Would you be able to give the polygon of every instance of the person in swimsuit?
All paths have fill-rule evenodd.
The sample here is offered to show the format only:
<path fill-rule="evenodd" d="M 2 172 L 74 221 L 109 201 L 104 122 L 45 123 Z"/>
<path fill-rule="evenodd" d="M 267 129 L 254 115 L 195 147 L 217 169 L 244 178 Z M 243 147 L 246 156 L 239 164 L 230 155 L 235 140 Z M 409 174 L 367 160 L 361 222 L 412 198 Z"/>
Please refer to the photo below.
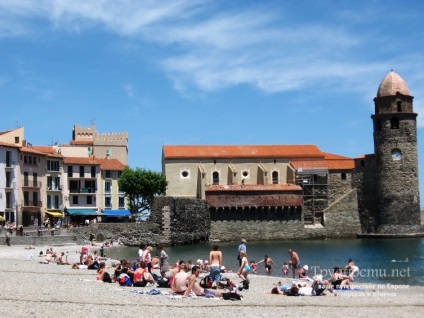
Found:
<path fill-rule="evenodd" d="M 331 277 L 331 283 L 334 289 L 339 289 L 348 288 L 349 286 L 350 277 L 346 275 L 344 275 L 340 273 L 340 268 L 335 266 L 334 271 Z"/>
<path fill-rule="evenodd" d="M 197 279 L 199 276 L 200 270 L 200 266 L 194 266 L 192 269 L 192 273 L 189 278 L 188 281 L 188 286 L 184 294 L 185 298 L 189 296 L 191 291 L 192 291 L 198 296 L 217 297 L 221 297 L 221 293 L 217 291 L 213 291 L 202 288 L 198 282 L 197 283 Z"/>
<path fill-rule="evenodd" d="M 133 286 L 136 287 L 144 287 L 149 283 L 154 284 L 154 279 L 152 275 L 145 269 L 145 265 L 142 261 L 141 263 L 140 261 L 139 266 L 137 269 L 133 274 Z"/>
<path fill-rule="evenodd" d="M 290 249 L 289 248 L 288 252 L 290 256 L 290 263 L 292 267 L 293 278 L 294 280 L 296 272 L 300 267 L 300 260 L 298 254 L 294 251 Z"/>
<path fill-rule="evenodd" d="M 220 282 L 221 276 L 221 270 L 220 270 L 222 263 L 222 253 L 223 252 L 219 251 L 219 247 L 218 245 L 214 245 L 209 257 L 210 268 L 210 272 L 209 276 L 211 281 L 212 281 L 212 287 L 216 287 L 219 282 Z"/>
<path fill-rule="evenodd" d="M 172 281 L 171 286 L 171 293 L 177 294 L 184 295 L 186 291 L 188 282 L 189 279 L 191 274 L 190 272 L 191 268 L 188 264 L 180 263 L 180 269 L 178 273 L 176 273 Z"/>
<path fill-rule="evenodd" d="M 247 255 L 245 251 L 241 251 L 240 253 L 241 261 L 241 265 L 237 273 L 239 277 L 243 280 L 247 280 L 248 274 L 251 270 L 249 263 L 247 259 Z"/>
<path fill-rule="evenodd" d="M 359 267 L 356 266 L 352 259 L 349 259 L 348 261 L 348 265 L 344 268 L 349 274 L 351 281 L 354 281 L 354 275 L 359 272 Z"/>
<path fill-rule="evenodd" d="M 265 255 L 263 260 L 260 261 L 256 264 L 264 263 L 265 265 L 265 269 L 267 274 L 271 274 L 271 267 L 272 269 L 271 262 L 276 268 L 276 265 L 272 259 L 266 255 Z"/>
<path fill-rule="evenodd" d="M 142 256 L 142 260 L 141 260 L 145 265 L 145 266 L 149 273 L 151 273 L 152 264 L 152 260 L 151 253 L 153 250 L 154 249 L 150 246 L 149 246 L 143 251 Z"/>

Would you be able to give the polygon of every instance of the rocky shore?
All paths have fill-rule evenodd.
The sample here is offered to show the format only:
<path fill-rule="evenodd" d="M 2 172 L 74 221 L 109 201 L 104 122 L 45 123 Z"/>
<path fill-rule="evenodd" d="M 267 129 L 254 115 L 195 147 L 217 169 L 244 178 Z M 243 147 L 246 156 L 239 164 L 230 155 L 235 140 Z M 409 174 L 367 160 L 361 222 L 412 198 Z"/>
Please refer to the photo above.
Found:
<path fill-rule="evenodd" d="M 228 301 L 220 299 L 209 300 L 197 299 L 174 299 L 164 295 L 143 295 L 129 292 L 134 289 L 145 290 L 150 288 L 121 287 L 116 284 L 107 284 L 96 281 L 95 271 L 71 269 L 69 265 L 59 266 L 55 264 L 40 264 L 38 254 L 41 250 L 45 251 L 47 246 L 25 249 L 25 246 L 14 246 L 10 247 L 2 245 L 0 249 L 0 270 L 2 274 L 2 286 L 0 290 L 0 305 L 2 316 L 17 317 L 55 317 L 59 316 L 78 317 L 156 317 L 160 316 L 177 317 L 197 316 L 228 317 L 307 317 L 311 316 L 340 317 L 352 316 L 357 317 L 421 317 L 424 309 L 424 287 L 418 286 L 379 285 L 355 283 L 355 286 L 365 291 L 338 292 L 336 297 L 330 294 L 322 297 L 289 297 L 266 294 L 277 280 L 281 280 L 285 284 L 290 284 L 290 279 L 258 275 L 250 275 L 251 284 L 249 290 L 240 292 L 244 297 L 243 301 Z M 56 252 L 69 252 L 69 261 L 78 261 L 81 246 L 76 245 L 53 246 Z M 233 274 L 225 274 L 235 282 L 240 282 Z M 110 267 L 114 260 L 108 260 L 107 263 Z M 112 273 L 112 268 L 108 269 Z"/>

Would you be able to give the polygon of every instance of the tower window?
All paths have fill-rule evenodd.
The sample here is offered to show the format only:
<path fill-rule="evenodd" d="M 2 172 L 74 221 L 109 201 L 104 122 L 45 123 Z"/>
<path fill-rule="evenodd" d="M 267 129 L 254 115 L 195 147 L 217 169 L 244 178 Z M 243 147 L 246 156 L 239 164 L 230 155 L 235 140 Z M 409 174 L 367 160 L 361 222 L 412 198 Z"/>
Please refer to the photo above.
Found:
<path fill-rule="evenodd" d="M 365 161 L 363 160 L 361 160 L 361 166 L 364 167 L 365 165 Z"/>
<path fill-rule="evenodd" d="M 402 112 L 402 102 L 401 101 L 397 101 L 397 112 Z"/>
<path fill-rule="evenodd" d="M 216 160 L 214 160 L 214 164 L 216 164 Z"/>
<path fill-rule="evenodd" d="M 278 176 L 278 172 L 277 171 L 273 171 L 272 176 L 272 183 L 274 184 L 278 184 L 278 178 L 279 180 Z"/>
<path fill-rule="evenodd" d="M 219 172 L 215 171 L 214 171 L 212 175 L 213 183 L 213 185 L 219 185 Z"/>
<path fill-rule="evenodd" d="M 391 129 L 399 129 L 399 119 L 395 117 L 391 118 Z"/>
<path fill-rule="evenodd" d="M 341 173 L 341 180 L 346 180 L 346 173 Z"/>
<path fill-rule="evenodd" d="M 382 125 L 380 120 L 377 120 L 376 123 L 376 129 L 377 131 L 381 131 Z"/>

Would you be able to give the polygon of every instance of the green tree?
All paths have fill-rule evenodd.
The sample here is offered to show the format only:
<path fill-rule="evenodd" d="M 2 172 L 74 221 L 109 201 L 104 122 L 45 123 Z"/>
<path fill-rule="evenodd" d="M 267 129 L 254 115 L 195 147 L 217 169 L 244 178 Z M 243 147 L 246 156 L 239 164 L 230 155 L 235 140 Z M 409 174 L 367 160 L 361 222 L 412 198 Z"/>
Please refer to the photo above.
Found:
<path fill-rule="evenodd" d="M 151 208 L 155 196 L 161 195 L 165 194 L 167 185 L 166 177 L 161 173 L 156 172 L 139 168 L 132 169 L 127 166 L 122 172 L 118 181 L 119 187 L 129 199 L 129 205 L 131 213 L 138 213 Z"/>

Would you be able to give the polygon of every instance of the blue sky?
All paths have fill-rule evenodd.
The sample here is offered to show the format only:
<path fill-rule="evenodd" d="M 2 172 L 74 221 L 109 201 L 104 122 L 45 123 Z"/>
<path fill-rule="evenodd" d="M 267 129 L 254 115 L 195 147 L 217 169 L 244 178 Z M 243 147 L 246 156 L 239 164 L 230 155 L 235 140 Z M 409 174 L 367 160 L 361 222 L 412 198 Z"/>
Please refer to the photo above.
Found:
<path fill-rule="evenodd" d="M 0 131 L 24 126 L 27 140 L 35 145 L 70 142 L 73 124 L 89 125 L 94 122 L 99 132 L 129 131 L 129 164 L 135 166 L 161 171 L 161 147 L 165 144 L 316 144 L 321 150 L 351 157 L 373 152 L 372 125 L 373 101 L 380 83 L 392 67 L 406 81 L 414 98 L 414 109 L 418 113 L 421 198 L 424 192 L 423 116 L 424 112 L 424 1 L 289 1 L 199 1 L 195 0 L 127 1 L 58 1 L 0 0 Z"/>

